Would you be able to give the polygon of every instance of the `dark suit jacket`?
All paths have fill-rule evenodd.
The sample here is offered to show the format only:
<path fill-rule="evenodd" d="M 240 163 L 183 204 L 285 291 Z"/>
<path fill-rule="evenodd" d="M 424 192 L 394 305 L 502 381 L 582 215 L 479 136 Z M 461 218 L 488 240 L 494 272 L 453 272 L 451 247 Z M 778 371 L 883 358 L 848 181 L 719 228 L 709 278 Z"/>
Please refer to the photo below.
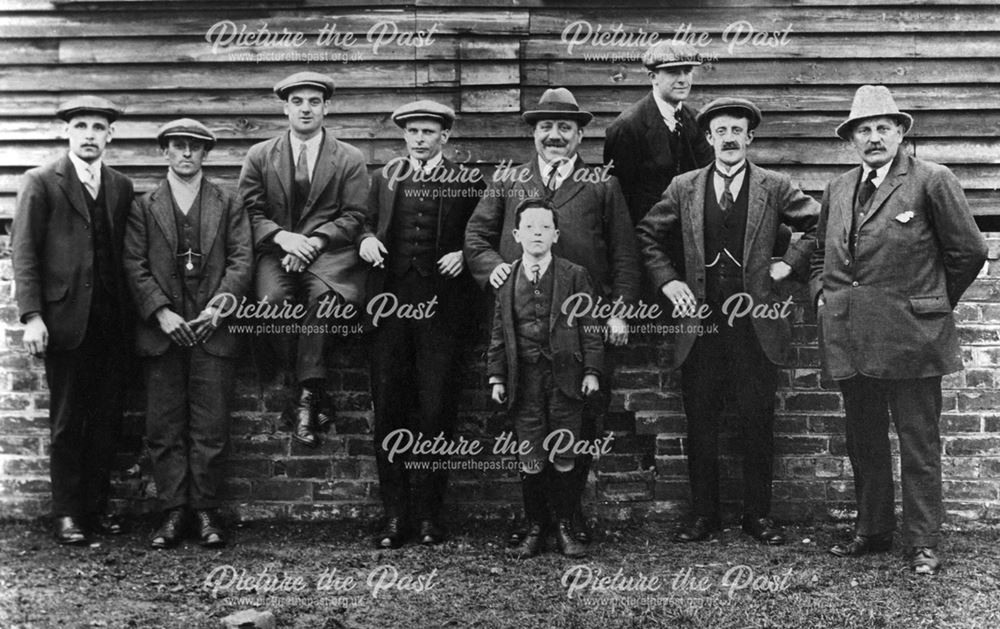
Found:
<path fill-rule="evenodd" d="M 67 153 L 53 162 L 27 171 L 17 198 L 17 207 L 12 226 L 12 257 L 19 315 L 22 322 L 33 312 L 41 313 L 49 334 L 48 348 L 53 351 L 70 350 L 79 346 L 85 336 L 95 281 L 93 270 L 93 244 L 89 214 L 82 186 Z M 123 319 L 127 321 L 131 310 L 122 270 L 122 248 L 126 219 L 133 194 L 132 182 L 119 172 L 102 164 L 101 175 L 111 232 L 116 295 L 118 303 L 124 308 Z"/>
<path fill-rule="evenodd" d="M 255 250 L 257 257 L 270 253 L 283 254 L 271 239 L 280 230 L 325 237 L 327 241 L 325 250 L 308 269 L 349 302 L 358 303 L 362 297 L 365 270 L 359 261 L 354 243 L 363 226 L 369 182 L 364 156 L 358 149 L 333 137 L 332 133 L 324 129 L 324 140 L 314 171 L 309 197 L 297 223 L 293 225 L 291 220 L 293 185 L 291 145 L 288 132 L 270 140 L 251 146 L 239 177 L 239 193 L 250 219 Z"/>
<path fill-rule="evenodd" d="M 803 233 L 802 237 L 784 253 L 783 260 L 803 279 L 807 274 L 811 255 L 816 246 L 815 235 L 820 205 L 805 194 L 785 175 L 748 163 L 749 203 L 742 264 L 744 289 L 753 299 L 755 304 L 770 304 L 783 301 L 776 293 L 769 271 L 776 240 L 779 236 L 781 224 L 786 224 Z M 711 166 L 676 177 L 658 202 L 636 228 L 649 275 L 658 289 L 673 280 L 685 281 L 701 304 L 705 297 L 706 275 L 704 245 L 704 211 L 707 180 L 713 170 Z M 754 317 L 753 326 L 762 348 L 771 361 L 779 365 L 788 363 L 791 337 L 791 322 L 785 318 L 771 319 Z M 683 363 L 697 336 L 692 333 L 681 333 L 677 342 L 674 365 Z M 683 258 L 665 245 L 679 231 L 681 235 Z M 684 319 L 681 324 L 698 324 L 697 319 Z"/>
<path fill-rule="evenodd" d="M 142 356 L 160 356 L 168 350 L 172 340 L 158 326 L 154 313 L 165 305 L 178 314 L 183 314 L 183 278 L 179 276 L 177 263 L 178 237 L 169 183 L 164 179 L 158 187 L 135 201 L 130 212 L 125 240 L 124 264 L 129 284 L 139 315 L 137 326 L 136 350 Z M 217 295 L 228 293 L 234 295 L 237 303 L 249 290 L 252 273 L 252 252 L 248 219 L 237 197 L 203 177 L 201 187 L 200 249 L 205 270 L 194 301 L 200 311 Z M 208 353 L 223 357 L 234 357 L 238 352 L 238 341 L 224 321 L 202 346 Z"/>
<path fill-rule="evenodd" d="M 695 111 L 686 104 L 682 105 L 680 118 L 682 155 L 674 155 L 670 148 L 669 132 L 651 92 L 621 113 L 606 131 L 604 149 L 604 162 L 613 164 L 612 172 L 620 181 L 633 223 L 637 224 L 653 205 L 659 201 L 663 193 L 675 175 L 708 165 L 714 160 L 714 151 L 695 121 Z"/>
<path fill-rule="evenodd" d="M 594 294 L 592 284 L 585 268 L 555 256 L 550 267 L 554 274 L 549 343 L 552 354 L 552 368 L 556 384 L 568 398 L 582 400 L 581 386 L 585 373 L 602 374 L 604 349 L 602 332 L 598 328 L 599 323 L 588 314 L 570 322 L 568 316 L 562 312 L 562 305 L 567 298 L 578 293 Z M 522 273 L 520 259 L 512 265 L 512 276 L 500 289 L 496 298 L 490 345 L 487 354 L 488 377 L 502 379 L 507 386 L 508 408 L 513 405 L 517 394 L 518 364 L 513 301 L 515 278 Z"/>
<path fill-rule="evenodd" d="M 442 193 L 438 198 L 439 209 L 435 249 L 435 260 L 450 252 L 462 250 L 465 227 L 486 186 L 481 178 L 475 182 L 450 182 L 447 173 L 456 173 L 458 169 L 454 162 L 444 159 L 434 175 L 444 178 L 441 184 L 425 184 L 440 188 Z M 439 299 L 437 313 L 451 329 L 464 331 L 473 328 L 477 320 L 470 305 L 479 295 L 467 265 L 456 279 L 435 275 L 436 293 Z M 395 206 L 398 201 L 401 184 L 396 183 L 391 190 L 386 173 L 381 168 L 372 177 L 364 228 L 357 240 L 358 246 L 366 237 L 375 236 L 388 250 L 391 246 L 391 233 Z M 365 302 L 384 290 L 386 271 L 381 268 L 372 268 L 369 272 Z"/>
<path fill-rule="evenodd" d="M 855 255 L 848 250 L 854 201 L 861 171 L 859 166 L 829 182 L 824 195 L 817 237 L 820 244 L 812 259 L 812 293 L 815 299 L 821 290 L 826 304 L 819 312 L 824 364 L 834 378 L 842 380 L 858 373 L 877 378 L 906 379 L 943 375 L 963 368 L 952 310 L 986 260 L 987 246 L 975 223 L 958 180 L 946 167 L 903 154 L 901 148 L 887 175 L 873 196 L 870 210 L 862 224 Z"/>
<path fill-rule="evenodd" d="M 629 304 L 638 298 L 639 282 L 638 257 L 634 232 L 618 181 L 613 177 L 600 181 L 602 171 L 586 166 L 578 156 L 574 173 L 557 189 L 552 199 L 558 216 L 559 240 L 553 246 L 553 254 L 585 267 L 596 284 L 595 294 L 607 300 L 614 300 L 620 297 Z M 502 181 L 492 183 L 469 219 L 465 237 L 465 257 L 474 277 L 481 286 L 488 286 L 490 274 L 498 264 L 520 259 L 523 249 L 513 238 L 516 208 L 525 198 L 546 196 L 537 160 L 533 158 L 529 163 L 514 167 Z"/>

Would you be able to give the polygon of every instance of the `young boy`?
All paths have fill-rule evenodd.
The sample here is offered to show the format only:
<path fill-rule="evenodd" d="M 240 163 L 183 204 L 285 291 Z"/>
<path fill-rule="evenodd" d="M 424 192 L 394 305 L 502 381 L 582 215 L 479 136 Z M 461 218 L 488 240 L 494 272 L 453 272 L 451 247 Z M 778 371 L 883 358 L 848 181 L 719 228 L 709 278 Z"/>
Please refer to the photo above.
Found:
<path fill-rule="evenodd" d="M 557 215 L 548 200 L 530 197 L 516 208 L 514 239 L 523 248 L 522 258 L 513 264 L 509 278 L 498 290 L 488 358 L 488 373 L 494 401 L 506 404 L 524 451 L 520 452 L 522 486 L 528 531 L 514 552 L 521 558 L 536 556 L 542 549 L 543 535 L 550 505 L 556 520 L 555 536 L 561 553 L 569 557 L 583 557 L 587 547 L 574 537 L 570 521 L 579 496 L 572 474 L 575 456 L 572 452 L 545 452 L 545 438 L 556 430 L 580 439 L 584 397 L 597 391 L 603 360 L 603 338 L 595 319 L 588 314 L 572 321 L 562 310 L 563 303 L 574 294 L 595 292 L 587 271 L 581 266 L 553 256 L 551 250 L 559 236 Z M 552 474 L 543 474 L 547 463 L 552 463 Z"/>

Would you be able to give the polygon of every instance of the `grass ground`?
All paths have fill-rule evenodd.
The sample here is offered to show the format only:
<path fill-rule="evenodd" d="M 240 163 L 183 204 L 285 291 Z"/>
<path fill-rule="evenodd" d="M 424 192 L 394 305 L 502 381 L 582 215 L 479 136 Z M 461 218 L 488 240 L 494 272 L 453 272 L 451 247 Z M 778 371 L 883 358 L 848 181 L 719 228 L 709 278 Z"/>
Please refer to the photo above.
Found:
<path fill-rule="evenodd" d="M 948 532 L 940 549 L 947 566 L 936 578 L 910 575 L 900 552 L 842 561 L 824 552 L 844 532 L 831 526 L 789 528 L 791 544 L 775 548 L 761 547 L 732 528 L 715 541 L 696 545 L 671 544 L 666 527 L 651 525 L 603 532 L 587 559 L 571 561 L 551 552 L 528 562 L 506 558 L 501 543 L 504 524 L 469 524 L 442 547 L 408 547 L 391 553 L 370 549 L 368 532 L 354 524 L 257 524 L 233 531 L 233 545 L 220 551 L 206 551 L 190 542 L 172 551 L 152 551 L 144 546 L 152 523 L 140 523 L 132 534 L 88 548 L 59 548 L 49 538 L 45 523 L 0 523 L 0 626 L 7 628 L 77 627 L 220 628 L 222 617 L 245 608 L 270 609 L 280 626 L 311 629 L 404 627 L 559 628 L 713 628 L 770 627 L 824 629 L 920 628 L 995 629 L 1000 625 L 1000 529 Z"/>

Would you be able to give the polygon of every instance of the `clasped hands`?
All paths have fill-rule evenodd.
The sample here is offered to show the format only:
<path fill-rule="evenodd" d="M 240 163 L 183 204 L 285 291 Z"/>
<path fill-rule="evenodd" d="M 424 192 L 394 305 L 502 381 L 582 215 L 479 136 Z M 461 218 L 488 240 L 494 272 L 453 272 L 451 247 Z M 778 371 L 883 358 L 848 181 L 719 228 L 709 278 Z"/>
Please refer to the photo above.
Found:
<path fill-rule="evenodd" d="M 207 308 L 191 321 L 186 321 L 182 316 L 165 306 L 157 310 L 155 315 L 161 330 L 176 344 L 183 347 L 191 347 L 205 342 L 218 327 L 217 314 L 216 310 Z"/>
<path fill-rule="evenodd" d="M 273 242 L 279 246 L 286 253 L 281 261 L 282 267 L 285 271 L 298 273 L 308 268 L 324 249 L 325 243 L 323 238 L 316 236 L 309 236 L 287 231 L 280 231 L 273 238 Z"/>

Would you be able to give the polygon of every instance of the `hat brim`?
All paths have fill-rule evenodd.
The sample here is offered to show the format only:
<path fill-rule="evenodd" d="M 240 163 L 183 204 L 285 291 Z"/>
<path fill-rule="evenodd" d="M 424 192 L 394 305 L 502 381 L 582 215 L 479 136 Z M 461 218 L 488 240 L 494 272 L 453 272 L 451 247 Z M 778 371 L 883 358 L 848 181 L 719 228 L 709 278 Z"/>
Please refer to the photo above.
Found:
<path fill-rule="evenodd" d="M 889 113 L 873 115 L 869 115 L 853 118 L 849 118 L 839 125 L 836 130 L 836 135 L 844 140 L 850 141 L 854 126 L 859 122 L 866 119 L 884 117 L 894 118 L 904 128 L 903 133 L 909 132 L 913 125 L 913 117 L 905 112 L 898 113 Z"/>
<path fill-rule="evenodd" d="M 673 62 L 667 62 L 655 64 L 644 64 L 647 69 L 651 71 L 655 71 L 659 69 L 679 67 L 694 67 L 703 65 L 703 62 L 699 61 L 675 61 Z"/>
<path fill-rule="evenodd" d="M 56 117 L 68 123 L 72 118 L 76 116 L 88 114 L 101 116 L 107 118 L 110 122 L 114 122 L 120 117 L 121 113 L 115 110 L 89 107 L 80 107 L 58 112 Z"/>
<path fill-rule="evenodd" d="M 214 147 L 216 140 L 209 136 L 192 132 L 187 132 L 179 131 L 177 132 L 170 132 L 162 134 L 158 137 L 158 142 L 163 143 L 171 137 L 185 137 L 200 140 L 206 143 L 206 148 L 210 149 Z"/>
<path fill-rule="evenodd" d="M 333 88 L 326 84 L 310 81 L 303 81 L 280 87 L 274 90 L 278 97 L 285 101 L 289 92 L 299 88 L 309 88 L 316 89 L 324 93 L 325 99 L 329 100 L 333 92 Z"/>
<path fill-rule="evenodd" d="M 594 115 L 589 112 L 583 111 L 547 110 L 534 110 L 522 113 L 522 118 L 527 124 L 534 126 L 539 120 L 571 120 L 577 122 L 579 126 L 583 127 L 593 120 Z"/>
<path fill-rule="evenodd" d="M 414 112 L 416 113 L 404 114 L 392 118 L 393 122 L 399 127 L 405 129 L 406 123 L 415 120 L 423 119 L 436 121 L 441 123 L 443 129 L 449 129 L 453 126 L 454 120 L 442 115 L 423 112 Z"/>
<path fill-rule="evenodd" d="M 710 122 L 716 117 L 720 115 L 731 114 L 735 114 L 739 117 L 746 117 L 749 122 L 748 126 L 749 130 L 755 130 L 760 124 L 762 119 L 761 114 L 746 106 L 737 104 L 729 104 L 714 108 L 697 116 L 696 122 L 701 130 L 707 130 Z"/>

